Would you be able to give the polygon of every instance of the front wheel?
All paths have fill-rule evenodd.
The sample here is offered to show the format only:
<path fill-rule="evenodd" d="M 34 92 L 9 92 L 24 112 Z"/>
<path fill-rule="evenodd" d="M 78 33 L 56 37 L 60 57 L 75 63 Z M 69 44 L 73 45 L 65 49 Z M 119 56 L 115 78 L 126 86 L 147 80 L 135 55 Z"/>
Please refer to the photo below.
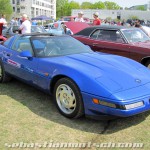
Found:
<path fill-rule="evenodd" d="M 60 113 L 66 117 L 71 118 L 77 118 L 81 117 L 84 113 L 84 110 L 82 98 L 79 88 L 77 86 L 71 79 L 67 78 L 63 78 L 59 80 L 58 80 L 56 84 L 55 83 L 54 94 L 55 102 L 58 109 Z"/>
<path fill-rule="evenodd" d="M 145 64 L 145 66 L 149 68 L 150 70 L 150 60 L 148 60 Z"/>
<path fill-rule="evenodd" d="M 7 82 L 11 80 L 11 77 L 10 76 L 6 74 L 2 61 L 0 59 L 0 83 L 2 83 Z"/>

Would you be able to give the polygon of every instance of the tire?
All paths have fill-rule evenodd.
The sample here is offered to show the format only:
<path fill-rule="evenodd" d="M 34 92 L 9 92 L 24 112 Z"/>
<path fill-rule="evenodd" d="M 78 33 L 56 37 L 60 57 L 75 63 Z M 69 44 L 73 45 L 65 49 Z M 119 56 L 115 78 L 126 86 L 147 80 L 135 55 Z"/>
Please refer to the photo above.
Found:
<path fill-rule="evenodd" d="M 150 60 L 148 60 L 145 64 L 146 67 L 150 69 Z"/>
<path fill-rule="evenodd" d="M 59 80 L 58 80 L 56 84 L 55 85 L 53 94 L 54 96 L 56 106 L 60 113 L 64 116 L 68 118 L 77 118 L 81 117 L 84 113 L 84 108 L 82 98 L 80 91 L 78 87 L 71 79 L 67 78 L 63 78 Z M 70 105 L 69 103 L 70 101 Z"/>
<path fill-rule="evenodd" d="M 11 79 L 11 77 L 10 76 L 6 74 L 2 61 L 0 59 L 0 83 L 4 83 L 10 81 Z"/>

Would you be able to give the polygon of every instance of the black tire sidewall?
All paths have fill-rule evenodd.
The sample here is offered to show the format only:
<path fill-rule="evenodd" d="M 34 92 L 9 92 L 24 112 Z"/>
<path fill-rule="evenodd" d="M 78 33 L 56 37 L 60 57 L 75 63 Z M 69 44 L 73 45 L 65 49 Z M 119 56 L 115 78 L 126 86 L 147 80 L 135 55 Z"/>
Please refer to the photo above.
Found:
<path fill-rule="evenodd" d="M 3 81 L 4 75 L 5 70 L 4 72 L 4 67 L 2 62 L 0 58 L 0 64 L 2 71 L 2 77 L 0 77 L 0 83 L 4 82 Z"/>
<path fill-rule="evenodd" d="M 150 66 L 150 60 L 148 60 L 145 64 L 145 65 L 147 68 L 149 64 Z M 150 69 L 150 68 L 149 67 L 149 69 Z"/>

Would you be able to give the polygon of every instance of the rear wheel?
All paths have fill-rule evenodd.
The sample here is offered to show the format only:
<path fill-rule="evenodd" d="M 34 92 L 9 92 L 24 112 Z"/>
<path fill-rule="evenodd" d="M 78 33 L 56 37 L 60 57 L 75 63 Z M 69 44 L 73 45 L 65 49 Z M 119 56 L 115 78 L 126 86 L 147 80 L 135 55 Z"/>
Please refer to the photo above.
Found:
<path fill-rule="evenodd" d="M 2 83 L 7 82 L 11 80 L 11 77 L 10 76 L 6 74 L 2 61 L 0 59 L 0 83 Z"/>
<path fill-rule="evenodd" d="M 55 86 L 54 91 L 54 96 L 56 105 L 60 113 L 66 117 L 71 118 L 77 118 L 81 117 L 84 113 L 84 110 L 82 98 L 79 88 L 77 86 L 71 79 L 67 78 L 63 78 L 59 80 L 58 80 Z"/>

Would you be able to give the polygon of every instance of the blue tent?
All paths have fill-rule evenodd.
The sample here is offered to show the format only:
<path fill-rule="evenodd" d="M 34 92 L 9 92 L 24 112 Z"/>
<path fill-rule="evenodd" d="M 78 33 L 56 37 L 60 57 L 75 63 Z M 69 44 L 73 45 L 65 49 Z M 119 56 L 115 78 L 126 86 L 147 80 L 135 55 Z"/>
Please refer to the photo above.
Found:
<path fill-rule="evenodd" d="M 38 16 L 31 19 L 32 20 L 54 20 L 52 18 L 42 15 L 40 16 Z"/>

